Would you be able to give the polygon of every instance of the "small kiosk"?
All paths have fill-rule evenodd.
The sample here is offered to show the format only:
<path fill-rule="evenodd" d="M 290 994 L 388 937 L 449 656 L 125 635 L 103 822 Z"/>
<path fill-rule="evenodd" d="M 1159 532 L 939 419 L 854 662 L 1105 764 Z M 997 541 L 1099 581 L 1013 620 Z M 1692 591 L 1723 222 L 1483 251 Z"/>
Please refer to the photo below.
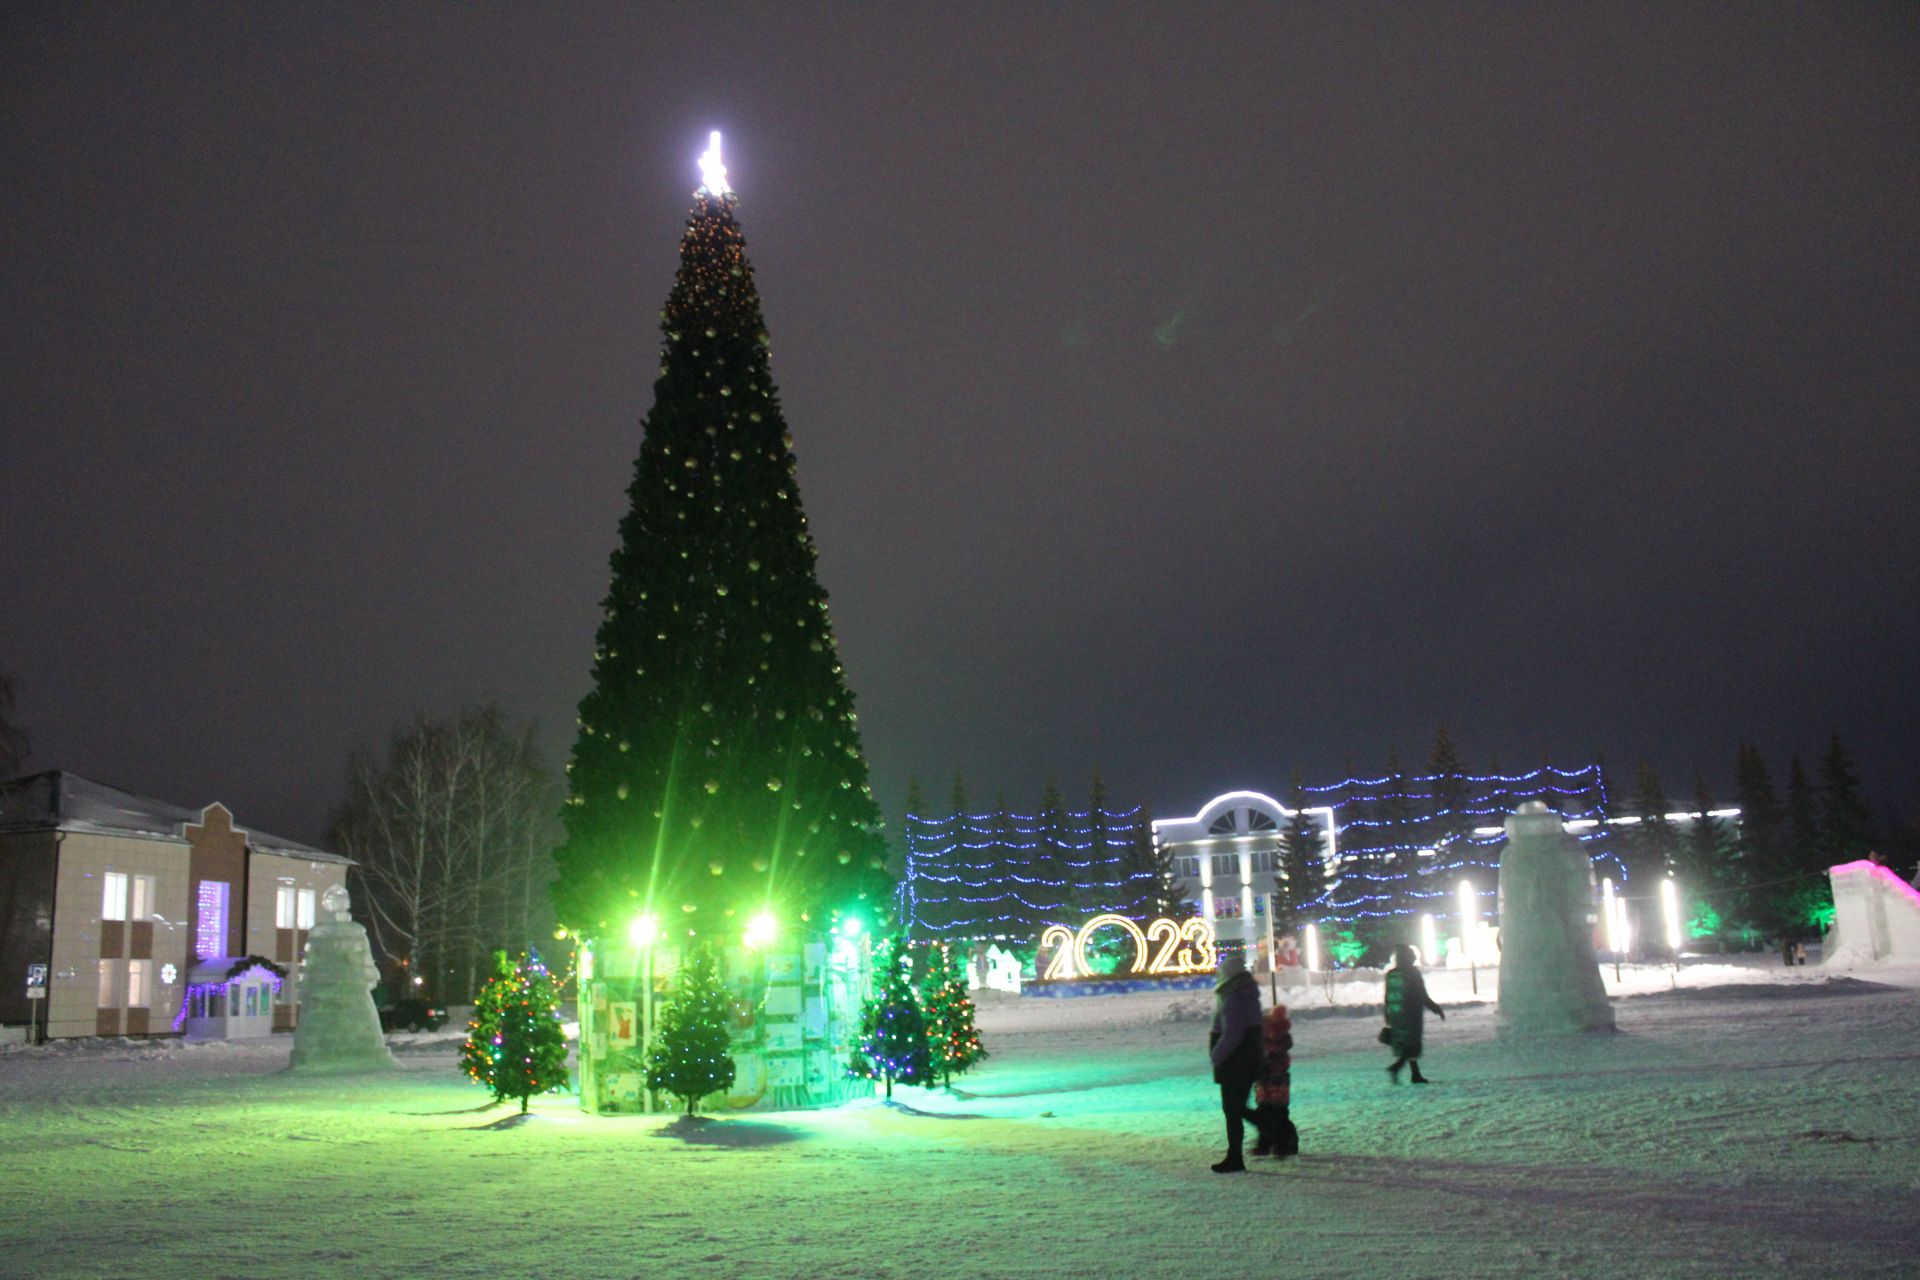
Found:
<path fill-rule="evenodd" d="M 765 945 L 716 948 L 720 974 L 728 992 L 730 1051 L 737 1071 L 731 1089 L 706 1101 L 707 1108 L 786 1110 L 828 1107 L 872 1094 L 872 1081 L 848 1077 L 847 1063 L 858 1042 L 861 1011 L 872 985 L 871 947 L 868 937 L 836 933 Z M 582 942 L 578 960 L 580 1030 L 578 1072 L 581 1106 L 594 1114 L 639 1114 L 678 1109 L 673 1101 L 646 1088 L 645 1062 L 684 951 L 653 936 L 653 930 L 637 926 L 628 940 Z"/>
<path fill-rule="evenodd" d="M 277 964 L 259 956 L 208 958 L 197 963 L 188 971 L 187 986 L 174 1029 L 184 1030 L 185 1038 L 196 1041 L 262 1038 L 272 1033 L 274 999 L 285 981 L 286 971 Z"/>

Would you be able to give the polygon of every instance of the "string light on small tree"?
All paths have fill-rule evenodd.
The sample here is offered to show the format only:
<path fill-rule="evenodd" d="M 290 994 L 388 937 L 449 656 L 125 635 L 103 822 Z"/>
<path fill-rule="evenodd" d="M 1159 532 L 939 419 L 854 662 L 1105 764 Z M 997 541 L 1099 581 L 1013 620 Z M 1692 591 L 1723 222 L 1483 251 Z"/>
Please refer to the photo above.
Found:
<path fill-rule="evenodd" d="M 878 992 L 864 1004 L 860 1042 L 848 1066 L 853 1077 L 883 1081 L 889 1099 L 895 1081 L 922 1086 L 931 1082 L 933 1071 L 926 1020 L 909 973 L 910 960 L 905 939 L 897 936 L 883 941 L 880 951 L 881 980 Z"/>
<path fill-rule="evenodd" d="M 661 1028 L 647 1063 L 648 1085 L 682 1099 L 688 1116 L 695 1115 L 700 1100 L 733 1084 L 736 1066 L 729 1055 L 730 1039 L 726 1026 L 728 1009 L 726 993 L 718 972 L 717 960 L 710 948 L 698 945 L 688 953 L 675 979 L 675 987 L 661 1016 Z"/>
<path fill-rule="evenodd" d="M 975 1009 L 968 990 L 964 963 L 956 949 L 945 942 L 932 942 L 922 949 L 927 961 L 920 987 L 927 1024 L 931 1066 L 947 1087 L 955 1074 L 961 1074 L 988 1055 L 979 1039 L 975 1021 Z"/>
<path fill-rule="evenodd" d="M 554 980 L 537 956 L 523 955 L 517 964 L 509 961 L 505 952 L 495 952 L 495 974 L 480 993 L 462 1050 L 462 1066 L 473 1079 L 491 1089 L 497 1101 L 518 1097 L 524 1115 L 531 1096 L 567 1086 L 565 1034 L 560 1021 L 558 992 Z"/>

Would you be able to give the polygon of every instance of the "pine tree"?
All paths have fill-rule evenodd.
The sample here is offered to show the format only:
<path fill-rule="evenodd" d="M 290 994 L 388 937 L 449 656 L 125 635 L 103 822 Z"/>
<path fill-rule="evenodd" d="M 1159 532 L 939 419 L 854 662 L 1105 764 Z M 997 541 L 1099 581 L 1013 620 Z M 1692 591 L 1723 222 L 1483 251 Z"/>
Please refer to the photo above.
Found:
<path fill-rule="evenodd" d="M 1677 860 L 1677 871 L 1696 891 L 1704 891 L 1717 881 L 1725 852 L 1725 831 L 1720 820 L 1712 816 L 1714 802 L 1702 773 L 1696 769 L 1694 783 L 1693 808 L 1699 815 L 1688 830 L 1681 854 Z"/>
<path fill-rule="evenodd" d="M 496 1101 L 518 1097 L 524 1115 L 531 1096 L 567 1085 L 567 1048 L 559 1014 L 559 997 L 554 981 L 537 956 L 523 955 L 517 965 L 509 962 L 504 952 L 495 952 L 495 974 L 479 994 L 460 1059 L 469 1075 L 492 1090 Z"/>
<path fill-rule="evenodd" d="M 1475 816 L 1467 812 L 1471 799 L 1471 790 L 1464 773 L 1464 765 L 1452 743 L 1446 725 L 1440 725 L 1430 755 L 1432 807 L 1435 814 L 1432 831 L 1428 833 L 1428 841 L 1436 847 L 1470 834 L 1475 824 Z"/>
<path fill-rule="evenodd" d="M 1675 853 L 1676 873 L 1691 905 L 1688 919 L 1696 937 L 1719 933 L 1726 920 L 1728 899 L 1717 891 L 1724 873 L 1725 853 L 1725 832 L 1720 820 L 1712 815 L 1714 802 L 1703 775 L 1696 769 L 1694 784 L 1693 807 L 1699 815 L 1692 823 Z"/>
<path fill-rule="evenodd" d="M 1834 732 L 1821 765 L 1821 833 L 1823 837 L 1823 861 L 1830 866 L 1865 856 L 1874 840 L 1872 810 L 1861 794 L 1859 777 L 1851 755 Z"/>
<path fill-rule="evenodd" d="M 1064 802 L 1056 777 L 1050 777 L 1041 802 L 1030 874 L 1036 882 L 1029 886 L 1035 902 L 1044 906 L 1043 925 L 1059 924 L 1071 928 L 1077 925 L 1074 901 L 1078 876 L 1069 862 L 1075 860 Z"/>
<path fill-rule="evenodd" d="M 1820 800 L 1798 753 L 1790 757 L 1784 819 L 1784 866 L 1803 871 L 1823 871 L 1828 864 L 1825 857 L 1827 848 L 1820 825 Z"/>
<path fill-rule="evenodd" d="M 1143 806 L 1127 831 L 1122 866 L 1135 888 L 1132 905 L 1122 912 L 1143 926 L 1157 918 L 1180 920 L 1188 910 L 1182 898 L 1172 850 L 1155 840 L 1150 812 Z"/>
<path fill-rule="evenodd" d="M 1743 743 L 1737 751 L 1735 775 L 1735 802 L 1742 811 L 1737 844 L 1741 882 L 1749 884 L 1776 877 L 1785 870 L 1785 859 L 1781 856 L 1782 828 L 1779 801 L 1763 757 L 1755 744 Z"/>
<path fill-rule="evenodd" d="M 908 947 L 904 937 L 894 936 L 882 942 L 879 959 L 880 989 L 863 1005 L 861 1038 L 848 1069 L 852 1076 L 885 1082 L 886 1096 L 891 1097 L 893 1082 L 921 1085 L 931 1083 L 932 1071 L 927 1024 L 910 976 Z"/>
<path fill-rule="evenodd" d="M 648 1085 L 684 1100 L 687 1115 L 693 1116 L 700 1100 L 733 1084 L 736 1066 L 729 1054 L 730 1037 L 727 1030 L 728 1004 L 715 955 L 708 946 L 697 946 L 686 953 L 661 1016 L 659 1032 L 647 1063 Z"/>
<path fill-rule="evenodd" d="M 554 899 L 561 923 L 589 933 L 615 930 L 641 908 L 687 913 L 685 923 L 703 933 L 730 927 L 724 917 L 747 903 L 779 902 L 795 914 L 884 899 L 886 859 L 850 693 L 840 664 L 795 479 L 793 450 L 770 373 L 768 338 L 732 195 L 702 186 L 681 241 L 679 271 L 663 312 L 660 372 L 633 475 L 595 648 L 592 688 L 580 705 Z"/>
<path fill-rule="evenodd" d="M 1084 861 L 1088 864 L 1084 872 L 1076 878 L 1075 908 L 1081 918 L 1107 911 L 1124 910 L 1124 886 L 1104 887 L 1106 881 L 1115 878 L 1119 862 L 1107 804 L 1106 789 L 1101 775 L 1096 771 L 1092 779 L 1086 823 L 1084 829 L 1085 840 Z"/>
<path fill-rule="evenodd" d="M 1311 908 L 1324 894 L 1324 839 L 1305 808 L 1302 790 L 1296 777 L 1289 805 L 1294 811 L 1284 828 L 1280 850 L 1280 871 L 1275 877 L 1273 900 L 1275 935 L 1298 931 L 1313 918 Z"/>
<path fill-rule="evenodd" d="M 1644 759 L 1637 767 L 1634 795 L 1629 808 L 1641 821 L 1633 827 L 1628 844 L 1631 858 L 1630 871 L 1637 878 L 1669 875 L 1675 871 L 1678 843 L 1672 822 L 1666 816 L 1670 809 L 1669 801 L 1657 773 Z"/>
<path fill-rule="evenodd" d="M 1380 887 L 1387 909 L 1395 913 L 1408 909 L 1413 904 L 1411 876 L 1420 860 L 1412 847 L 1418 845 L 1421 832 L 1414 805 L 1409 795 L 1412 783 L 1403 768 L 1396 745 L 1390 744 L 1387 763 L 1388 791 L 1381 799 L 1378 810 L 1383 824 L 1378 837 L 1379 843 L 1393 846 L 1379 858 L 1374 871 L 1384 882 Z"/>
<path fill-rule="evenodd" d="M 927 1027 L 932 1071 L 940 1075 L 943 1086 L 950 1086 L 953 1075 L 963 1073 L 988 1054 L 981 1044 L 975 1024 L 975 1012 L 968 988 L 964 961 L 958 952 L 946 942 L 933 942 L 919 951 L 926 963 L 921 976 L 920 991 Z"/>
<path fill-rule="evenodd" d="M 1004 900 L 1006 918 L 1001 923 L 1004 937 L 1036 936 L 1044 927 L 1042 899 L 1036 896 L 1030 883 L 1032 847 L 1023 847 L 1004 797 L 996 796 L 995 808 L 990 817 L 987 838 L 980 862 L 991 870 L 992 883 L 1004 886 L 1008 895 Z"/>

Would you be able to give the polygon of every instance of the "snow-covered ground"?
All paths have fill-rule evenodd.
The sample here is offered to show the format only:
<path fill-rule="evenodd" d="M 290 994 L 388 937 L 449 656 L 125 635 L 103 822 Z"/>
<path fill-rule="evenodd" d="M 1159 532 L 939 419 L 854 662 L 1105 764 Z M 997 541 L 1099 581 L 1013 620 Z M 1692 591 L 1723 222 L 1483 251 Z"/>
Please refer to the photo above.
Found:
<path fill-rule="evenodd" d="M 245 1046 L 95 1041 L 0 1049 L 0 1274 L 9 1277 L 221 1277 L 1114 1276 L 1910 1276 L 1920 1272 L 1920 968 L 1852 972 L 1727 965 L 1630 972 L 1616 985 L 1619 1035 L 1513 1045 L 1495 1039 L 1491 1005 L 1465 1003 L 1467 974 L 1431 975 L 1449 1020 L 1429 1022 L 1426 1089 L 1388 1084 L 1368 985 L 1296 993 L 1295 1108 L 1304 1154 L 1236 1177 L 1209 1173 L 1221 1143 L 1215 1093 L 1202 1069 L 1208 997 L 1139 995 L 1056 1001 L 990 996 L 981 1013 L 991 1060 L 952 1094 L 917 1089 L 829 1113 L 742 1114 L 706 1122 L 586 1117 L 565 1095 L 537 1099 L 527 1120 L 495 1108 L 455 1068 L 456 1032 L 391 1038 L 404 1070 L 381 1078 L 283 1076 L 290 1038 Z"/>

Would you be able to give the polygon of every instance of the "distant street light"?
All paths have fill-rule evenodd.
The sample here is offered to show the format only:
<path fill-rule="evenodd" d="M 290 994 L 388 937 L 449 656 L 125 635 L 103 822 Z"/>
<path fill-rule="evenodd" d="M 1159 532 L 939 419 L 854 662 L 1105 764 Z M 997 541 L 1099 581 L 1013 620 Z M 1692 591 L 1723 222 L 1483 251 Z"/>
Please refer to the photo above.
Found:
<path fill-rule="evenodd" d="M 1461 909 L 1462 944 L 1469 961 L 1471 986 L 1473 993 L 1477 995 L 1477 957 L 1475 953 L 1474 936 L 1478 920 L 1478 902 L 1471 882 L 1462 878 L 1458 891 Z"/>

